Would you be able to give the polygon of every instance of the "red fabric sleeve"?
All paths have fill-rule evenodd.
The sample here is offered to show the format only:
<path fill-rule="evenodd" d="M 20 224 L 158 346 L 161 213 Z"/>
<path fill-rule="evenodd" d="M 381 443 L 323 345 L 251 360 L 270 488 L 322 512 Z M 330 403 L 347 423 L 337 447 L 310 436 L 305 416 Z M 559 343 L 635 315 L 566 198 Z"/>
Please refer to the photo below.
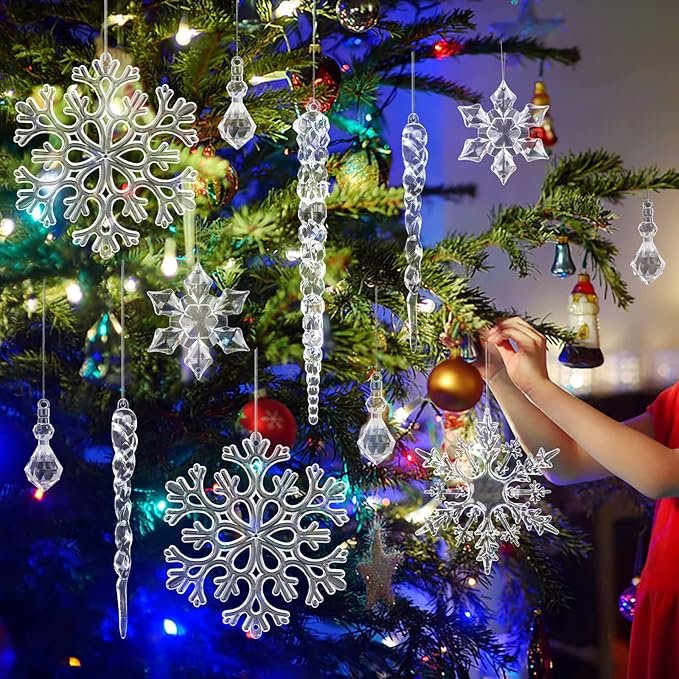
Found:
<path fill-rule="evenodd" d="M 679 439 L 679 381 L 672 386 L 662 391 L 647 409 L 652 418 L 655 439 L 664 445 L 671 447 L 677 447 Z"/>

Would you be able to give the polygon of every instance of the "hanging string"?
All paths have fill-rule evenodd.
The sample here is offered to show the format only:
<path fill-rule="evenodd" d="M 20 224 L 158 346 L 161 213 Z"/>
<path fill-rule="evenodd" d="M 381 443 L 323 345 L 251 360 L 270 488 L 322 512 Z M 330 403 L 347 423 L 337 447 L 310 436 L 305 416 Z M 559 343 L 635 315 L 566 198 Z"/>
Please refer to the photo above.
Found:
<path fill-rule="evenodd" d="M 125 399 L 125 365 L 126 361 L 125 350 L 125 289 L 124 285 L 125 275 L 125 260 L 121 257 L 120 290 L 120 296 L 121 338 L 120 352 L 121 354 L 121 399 Z"/>
<path fill-rule="evenodd" d="M 415 50 L 412 50 L 411 53 L 411 113 L 415 113 Z"/>
<path fill-rule="evenodd" d="M 235 53 L 237 58 L 239 55 L 239 4 L 240 0 L 235 0 Z"/>
<path fill-rule="evenodd" d="M 254 420 L 255 434 L 258 434 L 258 393 L 259 389 L 258 384 L 258 349 L 257 346 L 254 350 Z"/>
<path fill-rule="evenodd" d="M 312 9 L 312 82 L 312 96 L 314 100 L 316 97 L 316 50 L 321 46 L 317 44 L 317 27 L 316 0 L 313 0 Z"/>
<path fill-rule="evenodd" d="M 486 408 L 488 408 L 488 401 L 489 397 L 488 392 L 488 386 L 489 354 L 488 341 L 486 341 L 484 345 L 485 349 L 485 366 L 486 378 L 484 381 L 484 403 Z"/>
<path fill-rule="evenodd" d="M 375 286 L 374 305 L 374 356 L 375 370 L 379 371 L 378 344 L 378 296 L 379 290 L 378 286 Z"/>
<path fill-rule="evenodd" d="M 500 40 L 500 48 L 501 68 L 502 80 L 504 83 L 505 77 L 505 58 L 503 48 L 503 42 L 504 41 Z"/>
<path fill-rule="evenodd" d="M 42 399 L 44 400 L 46 396 L 46 316 L 46 290 L 45 281 L 42 282 L 42 318 L 41 341 L 41 379 Z"/>
<path fill-rule="evenodd" d="M 108 53 L 108 0 L 103 0 L 103 10 L 104 14 L 103 21 L 103 47 L 104 53 Z"/>

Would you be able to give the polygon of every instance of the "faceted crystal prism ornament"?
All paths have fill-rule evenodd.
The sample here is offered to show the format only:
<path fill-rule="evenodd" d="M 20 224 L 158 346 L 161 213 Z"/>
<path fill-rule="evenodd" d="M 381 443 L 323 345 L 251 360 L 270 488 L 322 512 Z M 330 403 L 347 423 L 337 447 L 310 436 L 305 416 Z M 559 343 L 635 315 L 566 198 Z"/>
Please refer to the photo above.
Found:
<path fill-rule="evenodd" d="M 45 492 L 60 480 L 63 468 L 52 449 L 49 442 L 54 433 L 54 428 L 50 422 L 50 405 L 48 400 L 42 398 L 38 403 L 38 412 L 37 423 L 33 429 L 34 436 L 38 442 L 37 446 L 24 469 L 28 481 L 43 492 Z"/>
<path fill-rule="evenodd" d="M 665 262 L 661 256 L 654 243 L 654 237 L 657 232 L 657 227 L 654 222 L 652 201 L 648 200 L 644 200 L 642 211 L 642 222 L 638 228 L 643 240 L 636 254 L 631 263 L 631 267 L 635 275 L 647 285 L 654 281 L 663 273 L 665 266 Z"/>
<path fill-rule="evenodd" d="M 172 289 L 147 293 L 153 305 L 155 314 L 169 316 L 169 327 L 156 329 L 149 351 L 172 354 L 180 345 L 187 350 L 184 362 L 191 369 L 198 380 L 202 378 L 205 372 L 213 362 L 211 351 L 212 347 L 218 346 L 226 354 L 241 351 L 249 351 L 240 328 L 229 327 L 228 319 L 230 315 L 241 313 L 249 291 L 224 290 L 219 298 L 211 295 L 212 279 L 205 273 L 199 261 L 184 282 L 185 294 L 179 298 Z"/>
<path fill-rule="evenodd" d="M 358 446 L 362 455 L 377 466 L 392 454 L 395 446 L 395 440 L 383 418 L 383 414 L 388 405 L 383 395 L 383 387 L 381 375 L 377 371 L 371 376 L 370 389 L 370 395 L 366 402 L 366 406 L 370 414 L 370 419 L 361 429 L 358 440 Z"/>
<path fill-rule="evenodd" d="M 227 91 L 231 98 L 231 102 L 223 118 L 218 127 L 221 137 L 236 149 L 240 149 L 254 136 L 256 125 L 243 103 L 243 99 L 248 89 L 243 77 L 243 60 L 237 56 L 231 60 L 231 80 L 227 86 Z"/>
<path fill-rule="evenodd" d="M 466 127 L 477 129 L 477 137 L 466 140 L 459 159 L 480 162 L 487 154 L 494 157 L 491 169 L 504 185 L 516 169 L 514 155 L 521 154 L 529 162 L 541 159 L 545 161 L 549 157 L 541 140 L 530 136 L 531 129 L 542 125 L 549 106 L 539 106 L 529 103 L 519 112 L 513 108 L 516 96 L 503 79 L 491 98 L 494 108 L 486 113 L 480 104 L 458 107 Z"/>

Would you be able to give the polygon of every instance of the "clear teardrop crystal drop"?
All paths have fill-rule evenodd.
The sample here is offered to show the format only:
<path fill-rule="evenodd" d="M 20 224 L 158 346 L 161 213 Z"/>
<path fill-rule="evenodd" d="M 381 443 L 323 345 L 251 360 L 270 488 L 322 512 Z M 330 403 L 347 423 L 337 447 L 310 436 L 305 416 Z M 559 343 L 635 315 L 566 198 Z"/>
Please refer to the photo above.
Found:
<path fill-rule="evenodd" d="M 40 440 L 24 469 L 28 481 L 38 488 L 45 492 L 60 480 L 62 474 L 63 468 L 47 441 Z"/>
<path fill-rule="evenodd" d="M 647 285 L 654 281 L 663 273 L 665 266 L 665 262 L 656 247 L 652 239 L 643 241 L 631 263 L 631 267 L 635 275 Z"/>

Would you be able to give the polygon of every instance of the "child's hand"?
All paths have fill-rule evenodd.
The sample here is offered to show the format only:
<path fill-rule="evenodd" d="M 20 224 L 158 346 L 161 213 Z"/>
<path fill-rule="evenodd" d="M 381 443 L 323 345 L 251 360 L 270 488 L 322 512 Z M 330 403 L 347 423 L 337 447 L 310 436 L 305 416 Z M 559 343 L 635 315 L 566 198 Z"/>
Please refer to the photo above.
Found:
<path fill-rule="evenodd" d="M 476 362 L 474 364 L 477 368 L 484 379 L 489 382 L 502 374 L 506 374 L 505 365 L 496 346 L 488 341 L 489 330 L 482 333 L 481 340 L 481 350 Z"/>
<path fill-rule="evenodd" d="M 546 339 L 529 324 L 521 318 L 515 317 L 498 322 L 488 333 L 487 340 L 490 346 L 495 346 L 510 378 L 519 389 L 528 395 L 542 382 L 549 381 L 546 364 Z"/>

